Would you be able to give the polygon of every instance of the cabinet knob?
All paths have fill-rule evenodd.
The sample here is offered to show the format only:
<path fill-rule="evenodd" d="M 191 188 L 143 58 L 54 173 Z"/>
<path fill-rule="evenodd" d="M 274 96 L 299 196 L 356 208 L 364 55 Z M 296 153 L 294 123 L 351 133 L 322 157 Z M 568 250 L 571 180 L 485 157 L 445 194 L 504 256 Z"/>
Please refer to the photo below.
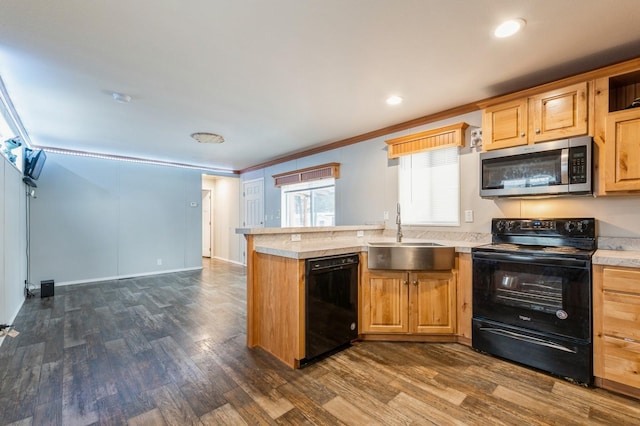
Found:
<path fill-rule="evenodd" d="M 404 285 L 408 285 L 409 283 L 409 281 L 408 280 L 404 280 L 403 283 Z"/>
<path fill-rule="evenodd" d="M 416 286 L 418 285 L 418 281 L 416 280 L 415 280 L 411 283 Z"/>
<path fill-rule="evenodd" d="M 536 129 L 535 132 L 536 134 L 540 134 L 541 133 L 540 129 Z"/>
<path fill-rule="evenodd" d="M 521 132 L 520 136 L 523 137 L 525 137 L 525 133 L 523 132 Z"/>

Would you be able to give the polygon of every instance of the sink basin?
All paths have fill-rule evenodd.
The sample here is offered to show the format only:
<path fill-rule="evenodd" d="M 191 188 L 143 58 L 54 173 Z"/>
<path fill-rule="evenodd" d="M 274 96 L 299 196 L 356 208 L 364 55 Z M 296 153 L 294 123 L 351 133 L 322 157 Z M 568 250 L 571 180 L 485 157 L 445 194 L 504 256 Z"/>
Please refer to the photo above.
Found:
<path fill-rule="evenodd" d="M 368 245 L 368 269 L 428 271 L 431 270 L 449 270 L 454 268 L 454 263 L 455 251 L 454 247 L 446 246 L 430 242 L 370 242 Z"/>

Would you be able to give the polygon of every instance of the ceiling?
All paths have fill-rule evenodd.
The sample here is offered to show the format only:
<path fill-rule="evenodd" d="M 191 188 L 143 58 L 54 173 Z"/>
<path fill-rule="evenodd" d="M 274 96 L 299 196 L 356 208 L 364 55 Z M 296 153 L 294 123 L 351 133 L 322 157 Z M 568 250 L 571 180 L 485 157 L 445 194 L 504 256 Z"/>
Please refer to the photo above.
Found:
<path fill-rule="evenodd" d="M 33 145 L 188 164 L 226 170 L 241 170 L 292 154 L 473 102 L 635 57 L 640 51 L 640 3 L 636 0 L 339 0 L 55 0 L 1 0 L 0 5 L 0 76 Z M 523 31 L 510 39 L 496 39 L 491 31 L 502 20 L 517 17 L 527 20 Z M 212 132 L 224 136 L 223 144 L 199 144 L 189 136 L 195 132 Z M 403 96 L 403 104 L 389 107 L 384 101 L 391 94 Z M 113 91 L 132 96 L 129 103 L 114 102 Z"/>

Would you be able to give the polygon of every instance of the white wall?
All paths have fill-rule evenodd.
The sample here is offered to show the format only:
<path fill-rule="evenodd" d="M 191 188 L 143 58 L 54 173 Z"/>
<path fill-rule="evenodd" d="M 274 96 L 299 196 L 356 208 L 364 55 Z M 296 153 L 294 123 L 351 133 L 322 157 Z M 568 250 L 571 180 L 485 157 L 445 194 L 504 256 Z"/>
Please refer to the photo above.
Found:
<path fill-rule="evenodd" d="M 192 170 L 55 154 L 48 154 L 48 158 L 38 182 L 37 197 L 31 201 L 31 282 L 36 283 L 46 279 L 54 279 L 57 285 L 199 268 L 201 265 L 201 174 Z"/>
<path fill-rule="evenodd" d="M 24 301 L 24 285 L 26 277 L 26 189 L 22 179 L 22 173 L 7 161 L 4 156 L 0 156 L 0 237 L 2 241 L 0 248 L 0 323 L 11 324 L 16 316 Z"/>
<path fill-rule="evenodd" d="M 212 205 L 213 219 L 212 223 L 213 231 L 212 245 L 213 257 L 237 263 L 243 263 L 244 236 L 235 234 L 235 229 L 240 226 L 240 179 L 228 177 L 210 176 L 204 175 L 202 181 L 202 188 L 212 190 Z"/>
<path fill-rule="evenodd" d="M 265 219 L 267 227 L 280 227 L 280 190 L 273 185 L 272 175 L 330 162 L 341 162 L 340 177 L 336 182 L 336 225 L 351 225 L 385 223 L 389 227 L 395 226 L 395 207 L 398 195 L 398 160 L 387 160 L 387 147 L 384 141 L 392 138 L 466 121 L 471 127 L 467 131 L 465 148 L 461 149 L 460 163 L 461 175 L 461 224 L 457 227 L 446 227 L 445 230 L 464 232 L 490 232 L 491 217 L 595 217 L 598 221 L 598 236 L 640 237 L 640 223 L 637 219 L 637 211 L 640 206 L 640 196 L 624 197 L 573 197 L 524 200 L 504 199 L 493 200 L 479 198 L 479 154 L 481 147 L 469 148 L 469 133 L 473 127 L 481 127 L 481 111 L 471 113 L 392 134 L 359 143 L 246 173 L 241 176 L 242 181 L 263 177 L 265 181 Z M 474 210 L 474 223 L 464 223 L 464 210 Z M 389 220 L 383 221 L 383 211 L 389 212 Z M 424 229 L 443 230 L 436 227 L 425 227 Z"/>

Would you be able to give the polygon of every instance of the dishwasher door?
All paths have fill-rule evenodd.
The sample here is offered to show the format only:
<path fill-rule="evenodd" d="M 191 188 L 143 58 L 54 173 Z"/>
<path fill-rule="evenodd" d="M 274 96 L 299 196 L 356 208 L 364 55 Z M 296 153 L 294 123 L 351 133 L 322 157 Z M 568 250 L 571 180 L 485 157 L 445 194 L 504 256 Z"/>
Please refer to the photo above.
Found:
<path fill-rule="evenodd" d="M 306 260 L 305 291 L 306 300 L 305 305 L 305 358 L 301 361 L 301 365 L 306 365 L 347 347 L 354 340 L 358 338 L 358 270 L 359 258 L 358 254 L 343 255 L 311 259 Z"/>

